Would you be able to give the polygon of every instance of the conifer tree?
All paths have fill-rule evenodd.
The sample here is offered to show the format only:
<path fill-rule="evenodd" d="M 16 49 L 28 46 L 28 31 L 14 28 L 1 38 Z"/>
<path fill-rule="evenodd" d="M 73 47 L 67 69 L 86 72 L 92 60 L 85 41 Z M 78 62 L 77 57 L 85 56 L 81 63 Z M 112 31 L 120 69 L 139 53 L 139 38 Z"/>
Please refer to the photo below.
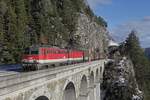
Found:
<path fill-rule="evenodd" d="M 4 59 L 4 63 L 14 63 L 15 61 L 13 57 L 15 53 L 15 47 L 16 39 L 15 41 L 17 29 L 16 18 L 16 16 L 15 11 L 10 2 L 10 6 L 9 4 L 8 9 L 4 16 L 4 44 L 3 48 L 4 46 L 3 55 Z"/>
<path fill-rule="evenodd" d="M 149 65 L 148 65 L 149 63 L 147 58 L 145 57 L 143 49 L 140 47 L 140 45 L 138 37 L 136 36 L 137 32 L 136 31 L 132 31 L 129 35 L 126 41 L 125 48 L 125 52 L 127 52 L 127 53 L 130 57 L 133 62 L 136 75 L 136 77 L 138 81 L 139 85 L 143 86 L 141 85 L 143 85 L 143 81 L 145 81 L 143 79 L 145 75 L 145 73 Z"/>

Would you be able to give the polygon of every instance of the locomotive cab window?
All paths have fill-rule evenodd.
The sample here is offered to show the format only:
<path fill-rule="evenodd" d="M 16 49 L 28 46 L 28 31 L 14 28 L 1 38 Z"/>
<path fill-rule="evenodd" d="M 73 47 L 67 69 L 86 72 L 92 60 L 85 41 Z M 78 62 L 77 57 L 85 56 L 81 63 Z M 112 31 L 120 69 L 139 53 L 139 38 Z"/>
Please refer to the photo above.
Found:
<path fill-rule="evenodd" d="M 38 54 L 39 53 L 38 50 L 33 50 L 35 51 L 31 51 L 31 54 Z"/>
<path fill-rule="evenodd" d="M 26 48 L 24 52 L 24 54 L 30 54 L 30 49 L 28 48 Z"/>

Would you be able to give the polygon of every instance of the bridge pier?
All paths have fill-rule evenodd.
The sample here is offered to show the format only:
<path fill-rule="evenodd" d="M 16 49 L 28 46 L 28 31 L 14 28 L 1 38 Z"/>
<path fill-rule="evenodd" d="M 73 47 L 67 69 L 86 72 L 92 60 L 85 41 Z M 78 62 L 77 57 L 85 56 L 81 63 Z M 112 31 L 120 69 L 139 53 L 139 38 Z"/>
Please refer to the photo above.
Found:
<path fill-rule="evenodd" d="M 100 100 L 100 83 L 96 83 L 94 86 L 89 88 L 89 91 L 88 100 Z"/>
<path fill-rule="evenodd" d="M 78 100 L 88 100 L 88 94 L 81 94 L 80 93 L 79 98 Z"/>
<path fill-rule="evenodd" d="M 94 92 L 95 88 L 94 87 L 90 87 L 89 90 L 89 99 L 87 100 L 95 100 L 95 93 Z"/>
<path fill-rule="evenodd" d="M 97 83 L 95 87 L 95 92 L 94 90 L 95 96 L 96 99 L 94 100 L 100 100 L 100 83 Z"/>

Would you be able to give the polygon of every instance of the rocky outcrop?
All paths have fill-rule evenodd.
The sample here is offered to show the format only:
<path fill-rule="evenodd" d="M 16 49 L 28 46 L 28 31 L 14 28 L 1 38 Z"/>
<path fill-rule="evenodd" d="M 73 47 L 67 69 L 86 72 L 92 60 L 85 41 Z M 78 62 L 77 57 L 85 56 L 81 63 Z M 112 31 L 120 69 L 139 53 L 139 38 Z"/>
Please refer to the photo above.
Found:
<path fill-rule="evenodd" d="M 101 53 L 99 54 L 104 54 L 105 50 L 107 49 L 108 41 L 108 36 L 107 34 L 108 32 L 105 27 L 102 26 L 98 24 L 93 20 L 95 19 L 92 19 L 85 14 L 82 13 L 78 18 L 77 30 L 75 36 L 79 36 L 80 37 L 79 42 L 80 42 L 80 46 L 84 47 L 82 48 L 90 49 L 91 51 L 92 52 L 96 50 L 97 50 Z"/>
<path fill-rule="evenodd" d="M 143 100 L 143 93 L 139 90 L 138 85 L 136 81 L 134 72 L 133 65 L 130 59 L 129 59 L 125 57 L 121 57 L 120 55 L 119 59 L 110 60 L 107 64 L 105 68 L 104 76 L 103 81 L 103 83 L 101 87 L 102 89 L 102 93 L 103 95 L 102 100 Z"/>

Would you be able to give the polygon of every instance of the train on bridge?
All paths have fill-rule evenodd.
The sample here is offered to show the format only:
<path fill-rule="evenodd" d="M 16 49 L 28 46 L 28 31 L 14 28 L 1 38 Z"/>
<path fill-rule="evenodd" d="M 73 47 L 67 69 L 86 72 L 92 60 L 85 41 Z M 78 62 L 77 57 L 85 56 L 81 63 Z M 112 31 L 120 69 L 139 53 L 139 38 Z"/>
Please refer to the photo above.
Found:
<path fill-rule="evenodd" d="M 58 47 L 44 46 L 32 46 L 30 47 L 25 49 L 25 51 L 22 58 L 22 65 L 24 70 L 26 71 L 35 70 L 44 69 L 49 67 L 53 67 L 63 65 L 76 63 L 81 62 L 90 61 L 88 60 L 92 61 L 90 60 L 96 60 L 100 59 L 100 54 L 99 56 L 98 52 L 93 53 L 93 55 L 91 52 L 90 54 L 88 50 L 66 49 L 63 49 Z"/>

